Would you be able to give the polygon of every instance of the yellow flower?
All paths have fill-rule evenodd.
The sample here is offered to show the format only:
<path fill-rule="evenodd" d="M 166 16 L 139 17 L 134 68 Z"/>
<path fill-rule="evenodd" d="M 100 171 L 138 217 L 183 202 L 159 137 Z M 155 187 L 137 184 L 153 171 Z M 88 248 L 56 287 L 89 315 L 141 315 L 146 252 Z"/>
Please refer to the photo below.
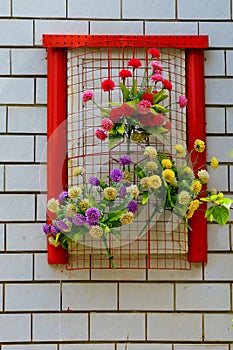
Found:
<path fill-rule="evenodd" d="M 162 183 L 160 177 L 157 175 L 152 175 L 154 176 L 150 176 L 149 179 L 149 186 L 155 189 L 159 189 L 157 188 L 161 187 Z"/>
<path fill-rule="evenodd" d="M 189 203 L 191 199 L 190 193 L 186 191 L 181 191 L 179 195 L 178 196 L 178 201 L 181 205 L 185 205 L 189 204 Z"/>
<path fill-rule="evenodd" d="M 162 175 L 165 179 L 165 180 L 169 182 L 173 182 L 175 178 L 175 174 L 173 170 L 169 169 L 167 169 L 163 171 L 162 174 Z"/>
<path fill-rule="evenodd" d="M 89 207 L 90 209 L 90 205 L 88 200 L 86 199 L 82 199 L 84 200 L 80 201 L 79 206 L 80 204 L 80 209 L 85 212 Z"/>
<path fill-rule="evenodd" d="M 215 169 L 213 170 L 217 169 L 219 164 L 217 159 L 214 157 L 212 157 L 210 165 L 211 165 L 212 169 Z"/>
<path fill-rule="evenodd" d="M 188 211 L 186 215 L 187 218 L 191 218 L 192 217 L 194 213 L 199 207 L 200 202 L 197 200 L 193 200 L 190 204 L 188 210 Z"/>
<path fill-rule="evenodd" d="M 200 181 L 196 181 L 192 184 L 192 188 L 193 192 L 198 193 L 201 191 L 202 187 L 202 185 Z"/>
<path fill-rule="evenodd" d="M 174 146 L 174 150 L 177 152 L 177 156 L 180 157 L 185 157 L 186 153 L 186 151 L 183 145 L 179 144 L 177 144 Z"/>
<path fill-rule="evenodd" d="M 66 207 L 66 214 L 71 217 L 77 212 L 77 210 L 76 206 L 72 204 L 68 204 Z"/>
<path fill-rule="evenodd" d="M 131 193 L 130 194 L 133 198 L 137 198 L 139 195 L 139 191 L 137 185 L 132 185 L 127 188 L 127 193 Z"/>
<path fill-rule="evenodd" d="M 134 214 L 130 212 L 126 213 L 123 213 L 120 218 L 120 222 L 123 224 L 128 224 L 132 223 L 132 222 L 134 219 Z"/>
<path fill-rule="evenodd" d="M 73 176 L 77 176 L 83 173 L 84 172 L 84 168 L 80 166 L 79 166 L 75 168 L 73 172 Z"/>
<path fill-rule="evenodd" d="M 47 206 L 48 210 L 52 212 L 52 213 L 56 213 L 58 212 L 60 208 L 59 205 L 59 201 L 54 198 L 52 198 L 48 201 Z"/>
<path fill-rule="evenodd" d="M 162 159 L 161 163 L 163 167 L 168 168 L 166 169 L 171 169 L 172 167 L 172 163 L 170 159 Z"/>
<path fill-rule="evenodd" d="M 149 181 L 149 177 L 145 177 L 143 178 L 142 178 L 140 182 L 141 186 L 145 189 L 149 189 L 150 187 Z"/>
<path fill-rule="evenodd" d="M 192 173 L 193 172 L 191 168 L 189 167 L 185 167 L 184 169 L 184 173 L 188 175 Z"/>
<path fill-rule="evenodd" d="M 150 157 L 155 158 L 157 157 L 157 152 L 155 148 L 151 146 L 149 146 L 145 148 L 144 155 L 146 155 Z"/>
<path fill-rule="evenodd" d="M 158 167 L 156 162 L 152 161 L 150 161 L 146 163 L 146 166 L 147 170 L 152 171 L 158 170 L 157 169 Z"/>
<path fill-rule="evenodd" d="M 117 190 L 113 187 L 108 187 L 104 189 L 104 195 L 107 200 L 115 200 L 115 199 L 117 195 Z"/>
<path fill-rule="evenodd" d="M 132 180 L 132 176 L 130 172 L 128 171 L 124 171 L 123 174 L 123 179 L 128 181 L 131 182 Z"/>
<path fill-rule="evenodd" d="M 186 216 L 188 219 L 192 218 L 192 217 L 194 213 L 194 211 L 190 209 L 189 209 L 186 215 Z"/>
<path fill-rule="evenodd" d="M 148 138 L 148 135 L 142 132 L 143 133 L 134 132 L 131 136 L 130 138 L 132 142 L 139 142 L 143 141 Z"/>
<path fill-rule="evenodd" d="M 202 153 L 205 149 L 205 143 L 201 140 L 200 139 L 196 139 L 194 144 L 194 148 L 198 153 Z"/>
<path fill-rule="evenodd" d="M 103 229 L 99 226 L 92 226 L 89 232 L 92 237 L 94 238 L 98 238 L 102 236 L 104 232 L 103 233 Z"/>
<path fill-rule="evenodd" d="M 75 186 L 71 187 L 68 191 L 68 193 L 69 197 L 73 199 L 73 198 L 77 198 L 81 195 L 82 191 L 80 187 L 81 186 Z"/>
<path fill-rule="evenodd" d="M 209 178 L 209 174 L 208 171 L 203 169 L 203 170 L 198 171 L 198 176 L 199 178 L 204 184 L 208 182 Z"/>
<path fill-rule="evenodd" d="M 210 191 L 210 195 L 216 195 L 217 194 L 217 190 L 214 188 L 213 187 Z"/>
<path fill-rule="evenodd" d="M 48 238 L 49 245 L 50 244 L 54 246 L 57 247 L 60 245 L 60 242 L 55 240 L 55 238 L 51 236 Z"/>

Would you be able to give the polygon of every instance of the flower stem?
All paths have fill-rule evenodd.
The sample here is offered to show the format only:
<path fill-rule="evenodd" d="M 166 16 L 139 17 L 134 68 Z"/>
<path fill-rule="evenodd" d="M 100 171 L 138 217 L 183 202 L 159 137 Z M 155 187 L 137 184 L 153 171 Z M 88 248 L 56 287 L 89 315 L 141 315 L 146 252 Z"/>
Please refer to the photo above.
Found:
<path fill-rule="evenodd" d="M 112 269 L 115 269 L 115 266 L 113 262 L 113 257 L 107 244 L 106 237 L 104 234 L 102 237 L 102 241 L 104 242 L 105 248 L 107 252 L 108 258 Z"/>

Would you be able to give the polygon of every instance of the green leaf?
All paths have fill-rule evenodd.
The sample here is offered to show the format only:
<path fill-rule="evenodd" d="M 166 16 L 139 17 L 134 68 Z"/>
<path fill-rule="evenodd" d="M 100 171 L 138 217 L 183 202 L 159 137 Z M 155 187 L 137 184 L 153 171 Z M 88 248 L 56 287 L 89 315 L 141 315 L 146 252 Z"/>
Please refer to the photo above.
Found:
<path fill-rule="evenodd" d="M 126 210 L 125 209 L 123 210 L 113 212 L 109 212 L 107 216 L 107 221 L 110 222 L 116 221 L 119 220 L 119 219 L 123 213 L 125 213 Z"/>
<path fill-rule="evenodd" d="M 123 134 L 124 134 L 125 130 L 125 123 L 120 124 L 117 128 L 116 128 L 118 133 Z"/>
<path fill-rule="evenodd" d="M 224 206 L 215 206 L 213 211 L 212 214 L 215 221 L 219 224 L 224 226 L 227 222 L 229 218 L 229 209 Z"/>
<path fill-rule="evenodd" d="M 137 98 L 136 100 L 130 101 L 126 103 L 128 105 L 134 109 L 136 110 L 137 105 L 139 101 Z"/>
<path fill-rule="evenodd" d="M 147 127 L 147 129 L 146 129 L 151 135 L 155 136 L 159 136 L 165 132 L 167 132 L 167 129 L 166 129 L 162 127 L 154 127 L 156 128 L 151 127 Z"/>
<path fill-rule="evenodd" d="M 168 112 L 169 110 L 163 106 L 160 105 L 160 104 L 156 104 L 155 103 L 154 108 L 157 112 L 165 113 L 164 114 Z"/>
<path fill-rule="evenodd" d="M 125 100 L 127 101 L 130 93 L 129 89 L 127 88 L 126 87 L 121 81 L 120 83 L 120 87 L 123 94 Z"/>
<path fill-rule="evenodd" d="M 142 200 L 142 204 L 144 205 L 148 202 L 149 196 L 149 195 L 148 191 L 144 191 L 143 194 Z"/>
<path fill-rule="evenodd" d="M 230 198 L 225 197 L 218 201 L 219 203 L 220 204 L 221 204 L 229 209 L 230 209 L 232 202 L 233 204 L 233 199 L 232 201 Z"/>
<path fill-rule="evenodd" d="M 165 98 L 163 98 L 164 96 L 168 97 L 168 95 L 164 95 L 166 91 L 165 89 L 162 90 L 158 92 L 158 93 L 154 95 L 153 102 L 153 104 L 156 104 L 160 102 L 162 97 L 163 100 Z"/>
<path fill-rule="evenodd" d="M 137 165 L 134 170 L 135 174 L 141 179 L 145 177 L 146 175 L 142 168 L 138 165 Z"/>
<path fill-rule="evenodd" d="M 103 190 L 104 189 L 109 186 L 101 179 L 100 182 L 100 186 Z"/>
<path fill-rule="evenodd" d="M 118 143 L 122 138 L 123 137 L 119 135 L 113 136 L 110 135 L 109 137 L 108 144 L 108 148 L 109 150 L 113 148 L 114 146 L 118 144 Z"/>
<path fill-rule="evenodd" d="M 133 79 L 133 82 L 131 90 L 131 94 L 134 96 L 136 96 L 137 92 L 137 83 L 136 79 Z"/>
<path fill-rule="evenodd" d="M 110 111 L 109 109 L 101 108 L 100 109 L 101 113 L 105 116 L 109 117 Z"/>

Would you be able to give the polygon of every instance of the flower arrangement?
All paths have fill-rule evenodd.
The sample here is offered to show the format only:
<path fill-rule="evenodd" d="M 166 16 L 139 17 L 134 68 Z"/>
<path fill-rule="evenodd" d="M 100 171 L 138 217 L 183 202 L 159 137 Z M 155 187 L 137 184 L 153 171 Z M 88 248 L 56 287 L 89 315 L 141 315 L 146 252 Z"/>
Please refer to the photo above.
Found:
<path fill-rule="evenodd" d="M 142 67 L 142 63 L 139 59 L 133 58 L 128 61 L 128 67 L 132 70 L 126 69 L 119 71 L 119 76 L 121 80 L 120 87 L 123 98 L 123 103 L 110 102 L 110 92 L 115 89 L 115 82 L 110 79 L 102 80 L 101 89 L 105 92 L 109 92 L 109 108 L 101 108 L 94 99 L 94 92 L 91 90 L 85 90 L 82 97 L 84 105 L 91 100 L 100 109 L 102 116 L 100 128 L 96 129 L 96 137 L 102 141 L 109 137 L 108 145 L 110 149 L 123 139 L 139 142 L 147 141 L 150 135 L 159 136 L 163 136 L 171 129 L 171 123 L 167 115 L 169 111 L 169 105 L 163 105 L 168 98 L 172 88 L 172 83 L 163 77 L 163 67 L 160 58 L 160 51 L 154 48 L 147 50 L 150 57 L 147 68 L 146 66 L 144 70 L 144 74 L 141 83 L 137 82 L 136 70 L 140 67 Z M 186 96 L 180 96 L 178 103 L 181 109 L 185 108 L 187 101 Z M 126 83 L 127 79 L 132 79 L 132 86 L 129 88 Z"/>

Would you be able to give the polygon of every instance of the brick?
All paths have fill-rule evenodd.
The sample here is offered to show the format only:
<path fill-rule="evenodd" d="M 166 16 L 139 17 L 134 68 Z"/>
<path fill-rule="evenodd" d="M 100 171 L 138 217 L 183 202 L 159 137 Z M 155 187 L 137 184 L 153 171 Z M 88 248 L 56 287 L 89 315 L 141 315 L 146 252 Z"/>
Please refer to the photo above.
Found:
<path fill-rule="evenodd" d="M 127 350 L 172 350 L 172 345 L 170 344 L 145 344 L 147 343 L 133 344 L 127 343 Z M 126 344 L 117 344 L 117 350 L 125 350 L 126 348 Z"/>
<path fill-rule="evenodd" d="M 200 22 L 199 25 L 199 35 L 208 35 L 209 37 L 209 46 L 213 48 L 216 47 L 227 47 L 232 48 L 233 34 L 232 27 L 233 29 L 233 23 L 221 22 L 217 22 L 213 23 L 209 22 Z"/>
<path fill-rule="evenodd" d="M 99 270 L 95 269 L 97 270 L 91 270 L 91 280 L 98 280 L 96 281 L 104 280 L 102 281 L 111 280 L 115 281 L 120 280 L 131 281 L 146 280 L 146 271 L 144 270 L 127 270 L 121 269 L 123 270 L 118 269 L 114 271 L 109 269 L 107 270 Z"/>
<path fill-rule="evenodd" d="M 46 254 L 42 253 L 37 253 L 39 254 L 35 254 L 35 269 L 34 267 L 35 280 L 42 281 L 40 280 L 49 281 L 53 280 L 54 281 L 67 280 L 71 281 L 72 280 L 76 281 L 79 280 L 89 280 L 89 276 L 90 274 L 89 270 L 66 270 L 66 266 L 62 265 L 49 265 L 47 261 L 47 252 Z"/>
<path fill-rule="evenodd" d="M 5 133 L 6 131 L 6 107 L 2 106 L 0 106 L 0 133 Z"/>
<path fill-rule="evenodd" d="M 149 284 L 145 283 L 141 284 L 137 283 L 121 283 L 119 291 L 119 308 L 123 310 L 173 310 L 174 306 L 174 290 L 172 284 Z"/>
<path fill-rule="evenodd" d="M 6 243 L 7 251 L 28 251 L 45 250 L 47 247 L 46 240 L 42 231 L 42 223 L 25 223 L 21 224 L 15 223 L 17 224 L 7 224 L 6 229 Z"/>
<path fill-rule="evenodd" d="M 34 195 L 6 194 L 0 194 L 0 205 L 1 209 L 0 216 L 0 221 L 29 221 L 34 220 L 35 216 L 35 202 Z"/>
<path fill-rule="evenodd" d="M 196 310 L 200 311 L 207 310 L 230 310 L 230 284 L 176 284 L 176 311 L 180 310 L 185 311 L 190 310 Z"/>
<path fill-rule="evenodd" d="M 0 158 L 2 162 L 22 162 L 33 161 L 34 155 L 34 140 L 32 136 L 14 136 L 6 135 L 8 136 L 2 135 L 4 136 L 0 136 Z"/>
<path fill-rule="evenodd" d="M 14 314 L 6 315 L 8 314 L 4 314 L 0 315 L 0 341 L 1 343 L 8 342 L 19 342 L 30 341 L 30 327 L 31 323 L 30 316 L 29 314 Z"/>
<path fill-rule="evenodd" d="M 228 345 L 204 344 L 200 344 L 196 345 L 192 344 L 191 345 L 187 344 L 183 345 L 176 345 L 174 346 L 174 350 L 228 350 Z"/>
<path fill-rule="evenodd" d="M 204 315 L 204 337 L 206 341 L 232 341 L 233 337 L 232 330 L 229 330 L 229 326 L 233 323 L 231 321 L 233 317 L 233 314 L 229 314 L 223 313 L 225 314 L 208 314 Z"/>
<path fill-rule="evenodd" d="M 60 310 L 60 284 L 40 284 L 6 284 L 5 289 L 5 310 L 8 311 L 51 311 Z M 15 297 L 17 294 L 17 298 Z"/>
<path fill-rule="evenodd" d="M 226 72 L 227 76 L 233 76 L 233 68 L 231 62 L 232 64 L 233 56 L 233 51 L 229 50 L 227 50 L 226 53 Z"/>
<path fill-rule="evenodd" d="M 41 314 L 33 314 L 33 341 L 63 341 L 88 340 L 88 325 L 87 314 L 74 314 L 70 313 L 66 314 Z"/>
<path fill-rule="evenodd" d="M 0 17 L 5 17 L 6 15 L 6 17 L 11 15 L 11 0 L 1 0 L 0 7 Z"/>
<path fill-rule="evenodd" d="M 196 264 L 194 263 L 192 264 L 191 265 L 191 270 L 149 270 L 148 273 L 148 280 L 163 281 L 167 281 L 194 280 L 198 280 L 196 281 L 202 280 L 202 268 L 200 264 Z"/>
<path fill-rule="evenodd" d="M 89 0 L 91 1 L 87 2 L 84 0 L 68 0 L 68 17 L 71 18 L 85 18 L 89 19 L 98 18 L 108 18 L 106 19 L 115 18 L 120 18 L 120 2 L 117 0 L 112 0 L 111 2 L 111 6 L 108 6 L 108 1 L 104 0 L 98 0 L 98 6 L 96 6 L 96 4 L 95 0 Z"/>
<path fill-rule="evenodd" d="M 47 79 L 45 78 L 37 78 L 36 81 L 36 103 L 41 104 L 46 104 L 47 102 Z"/>
<path fill-rule="evenodd" d="M 123 0 L 122 7 L 122 18 L 125 19 L 160 19 L 158 20 L 165 19 L 175 19 L 175 8 L 173 0 L 165 0 L 161 3 L 160 1 L 156 0 L 153 1 L 149 0 L 138 0 L 136 7 L 134 0 Z"/>
<path fill-rule="evenodd" d="M 206 86 L 206 104 L 215 104 L 228 105 L 232 103 L 232 99 L 231 92 L 233 88 L 233 79 L 227 78 L 229 79 L 223 79 L 219 78 L 217 79 L 207 78 L 206 80 L 205 78 Z M 218 89 L 218 98 L 216 101 L 216 89 Z"/>
<path fill-rule="evenodd" d="M 145 25 L 145 34 L 148 35 L 159 35 L 171 35 L 171 33 L 174 35 L 184 35 L 184 33 L 187 35 L 197 35 L 198 33 L 198 27 L 197 23 L 187 22 L 159 22 L 155 21 L 157 22 L 146 22 Z"/>
<path fill-rule="evenodd" d="M 93 34 L 100 34 L 98 35 L 109 33 L 107 34 L 118 35 L 135 35 L 142 35 L 143 33 L 143 22 L 141 21 L 109 21 L 91 21 L 90 26 L 90 33 Z"/>
<path fill-rule="evenodd" d="M 219 191 L 228 191 L 228 170 L 227 166 L 219 166 L 218 168 L 214 170 L 210 167 L 208 167 L 209 175 L 210 173 L 210 178 L 208 182 L 208 186 L 207 186 L 210 190 L 213 188 L 217 189 Z M 211 160 L 212 156 L 209 157 L 209 161 Z M 211 154 L 215 156 L 215 153 L 210 152 L 213 153 Z"/>
<path fill-rule="evenodd" d="M 229 281 L 233 280 L 233 272 L 231 267 L 233 262 L 233 258 L 232 254 L 223 254 L 225 253 L 218 254 L 210 253 L 212 254 L 208 254 L 208 263 L 205 267 L 204 276 L 206 281 L 207 280 L 220 281 L 225 280 Z"/>
<path fill-rule="evenodd" d="M 13 20 L 1 19 L 0 26 L 0 45 L 3 46 L 32 46 L 33 42 L 33 21 L 31 20 Z"/>
<path fill-rule="evenodd" d="M 205 75 L 208 76 L 218 76 L 225 75 L 225 63 L 224 52 L 222 49 L 221 51 L 217 50 L 205 50 Z"/>
<path fill-rule="evenodd" d="M 117 310 L 117 284 L 101 283 L 80 283 L 76 284 L 64 283 L 62 289 L 62 309 L 67 311 L 68 305 L 71 310 Z"/>
<path fill-rule="evenodd" d="M 222 226 L 215 224 L 209 224 L 208 227 L 208 249 L 209 251 L 214 250 L 229 250 L 230 248 L 229 228 L 229 225 Z"/>
<path fill-rule="evenodd" d="M 22 192 L 31 191 L 46 191 L 46 166 L 42 164 L 40 165 L 6 165 L 6 191 L 18 191 Z M 17 173 L 17 177 L 15 176 Z"/>
<path fill-rule="evenodd" d="M 233 166 L 230 166 L 230 189 L 232 192 L 233 188 Z"/>
<path fill-rule="evenodd" d="M 27 281 L 32 279 L 32 255 L 30 254 L 0 254 L 0 280 L 3 281 Z"/>
<path fill-rule="evenodd" d="M 217 136 L 213 137 L 207 137 L 207 149 L 211 150 L 212 155 L 213 155 L 221 162 L 232 162 L 232 149 L 233 139 L 232 137 L 222 136 Z M 219 147 L 219 145 L 223 145 L 224 143 L 224 147 Z"/>
<path fill-rule="evenodd" d="M 4 233 L 4 224 L 0 224 L 0 251 L 3 251 L 4 249 L 4 244 L 5 240 Z"/>
<path fill-rule="evenodd" d="M 114 350 L 115 348 L 114 344 L 72 344 L 68 345 L 69 344 L 65 345 L 60 345 L 60 350 Z"/>
<path fill-rule="evenodd" d="M 6 49 L 0 49 L 0 75 L 9 75 L 10 73 L 10 50 Z M 1 12 L 1 4 L 0 6 L 0 14 Z"/>
<path fill-rule="evenodd" d="M 210 107 L 206 108 L 206 122 L 207 120 L 206 128 L 206 132 L 209 133 L 220 134 L 225 133 L 225 109 L 223 108 L 215 108 Z"/>
<path fill-rule="evenodd" d="M 90 340 L 95 340 L 145 340 L 145 314 L 133 313 L 128 314 L 126 313 L 117 314 L 115 313 L 103 313 L 105 314 L 92 313 L 90 317 Z"/>
<path fill-rule="evenodd" d="M 38 135 L 40 136 L 36 136 L 36 146 L 35 144 L 36 152 L 36 162 L 46 162 L 47 156 L 47 138 L 46 136 Z"/>
<path fill-rule="evenodd" d="M 4 191 L 4 165 L 0 165 L 0 192 Z"/>
<path fill-rule="evenodd" d="M 28 344 L 30 345 L 23 344 L 25 345 L 2 345 L 2 350 L 57 350 L 57 345 L 45 345 L 47 344 L 40 345 L 36 345 Z"/>
<path fill-rule="evenodd" d="M 42 133 L 46 133 L 47 125 L 47 117 L 46 113 L 47 111 L 46 107 L 9 107 L 8 112 L 8 132 L 15 133 L 38 133 L 36 134 Z M 1 114 L 1 109 L 0 112 Z"/>
<path fill-rule="evenodd" d="M 17 75 L 46 75 L 47 71 L 46 50 L 44 49 L 13 49 L 12 52 L 12 74 Z"/>
<path fill-rule="evenodd" d="M 66 4 L 65 0 L 49 0 L 51 1 L 43 0 L 33 0 L 33 2 L 30 1 L 32 0 L 24 0 L 23 5 L 21 0 L 14 0 L 12 6 L 12 8 L 13 16 L 18 17 L 31 17 L 35 18 L 40 17 L 65 17 L 66 15 Z"/>
<path fill-rule="evenodd" d="M 2 313 L 3 309 L 3 286 L 4 285 L 0 284 L 0 310 Z"/>
<path fill-rule="evenodd" d="M 40 194 L 42 195 L 37 195 L 37 205 L 36 220 L 39 221 L 45 221 L 46 219 L 46 210 L 47 196 L 44 194 Z"/>
<path fill-rule="evenodd" d="M 0 88 L 1 92 L 0 99 L 0 103 L 5 104 L 29 104 L 34 102 L 34 80 L 31 78 L 0 78 Z"/>
<path fill-rule="evenodd" d="M 231 107 L 227 108 L 226 109 L 226 119 L 227 129 L 227 133 L 233 133 L 233 108 Z"/>
<path fill-rule="evenodd" d="M 204 19 L 212 20 L 215 19 L 219 20 L 222 19 L 230 19 L 230 4 L 228 0 L 223 0 L 220 2 L 217 0 L 205 1 L 199 0 L 195 0 L 192 2 L 192 6 L 187 6 L 187 1 L 185 0 L 179 0 L 178 3 L 178 18 L 181 19 L 195 19 L 193 20 Z"/>
<path fill-rule="evenodd" d="M 202 314 L 169 313 L 158 313 L 150 314 L 149 312 L 147 327 L 148 331 L 147 340 L 166 341 L 202 341 Z"/>
<path fill-rule="evenodd" d="M 41 45 L 42 43 L 42 35 L 45 34 L 77 34 L 88 34 L 88 21 L 68 20 L 35 20 L 35 44 L 37 45 Z"/>

